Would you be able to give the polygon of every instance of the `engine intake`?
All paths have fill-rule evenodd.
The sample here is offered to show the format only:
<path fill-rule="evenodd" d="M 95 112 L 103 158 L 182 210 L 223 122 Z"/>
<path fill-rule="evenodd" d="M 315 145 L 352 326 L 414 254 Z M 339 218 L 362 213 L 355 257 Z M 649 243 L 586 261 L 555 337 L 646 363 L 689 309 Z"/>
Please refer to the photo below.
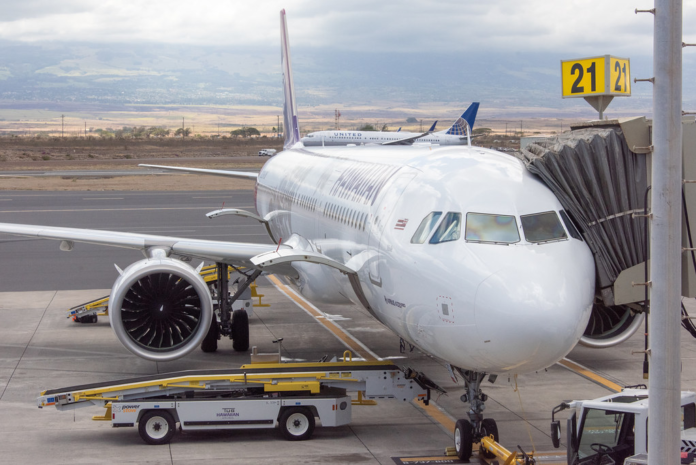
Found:
<path fill-rule="evenodd" d="M 118 338 L 127 349 L 140 357 L 154 361 L 168 361 L 182 357 L 200 345 L 208 330 L 213 316 L 213 305 L 206 283 L 195 270 L 188 265 L 170 258 L 141 260 L 126 268 L 114 284 L 111 292 L 109 314 L 111 325 Z"/>
<path fill-rule="evenodd" d="M 644 321 L 644 315 L 641 313 L 635 313 L 627 306 L 616 306 L 608 307 L 601 304 L 595 303 L 586 329 L 580 340 L 580 344 L 593 348 L 605 348 L 614 346 L 626 341 L 635 333 Z"/>

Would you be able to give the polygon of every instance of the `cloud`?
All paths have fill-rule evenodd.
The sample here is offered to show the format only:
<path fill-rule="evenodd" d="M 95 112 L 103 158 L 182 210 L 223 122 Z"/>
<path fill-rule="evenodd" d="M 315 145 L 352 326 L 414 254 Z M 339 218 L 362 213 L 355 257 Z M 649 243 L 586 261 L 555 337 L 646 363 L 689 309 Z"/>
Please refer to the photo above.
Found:
<path fill-rule="evenodd" d="M 261 2 L 239 2 L 164 0 L 137 1 L 131 0 L 104 0 L 100 2 L 71 0 L 60 3 L 46 0 L 27 0 L 12 3 L 5 0 L 0 25 L 0 39 L 29 42 L 154 43 L 225 46 L 230 47 L 278 48 L 278 11 L 285 6 L 287 10 L 292 46 L 368 52 L 474 52 L 567 52 L 569 56 L 601 54 L 649 54 L 652 49 L 653 18 L 650 14 L 634 15 L 634 8 L 652 8 L 651 0 L 595 0 L 547 1 L 491 0 L 484 2 L 448 0 L 426 3 L 414 0 L 391 1 L 357 0 L 338 2 L 323 2 L 316 0 L 265 0 Z M 684 7 L 685 39 L 696 41 L 696 5 L 687 2 Z"/>

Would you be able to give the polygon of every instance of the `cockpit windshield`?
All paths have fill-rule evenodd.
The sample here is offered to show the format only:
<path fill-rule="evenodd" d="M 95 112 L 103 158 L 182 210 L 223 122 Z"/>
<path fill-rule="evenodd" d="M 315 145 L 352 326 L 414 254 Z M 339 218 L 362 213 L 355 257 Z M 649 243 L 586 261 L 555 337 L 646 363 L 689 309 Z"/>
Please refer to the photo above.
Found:
<path fill-rule="evenodd" d="M 434 244 L 458 240 L 461 236 L 461 223 L 462 217 L 461 213 L 448 212 L 445 216 L 440 225 L 429 241 L 430 244 Z"/>
<path fill-rule="evenodd" d="M 467 213 L 465 240 L 473 242 L 510 243 L 520 242 L 520 238 L 515 217 L 510 215 L 502 215 L 475 213 Z"/>
<path fill-rule="evenodd" d="M 529 215 L 521 216 L 522 227 L 524 231 L 525 238 L 528 242 L 532 242 L 536 243 L 567 239 L 568 237 L 555 211 L 553 211 Z"/>
<path fill-rule="evenodd" d="M 411 243 L 418 244 L 423 244 L 437 223 L 443 212 L 432 212 L 423 219 L 418 228 L 411 239 Z"/>

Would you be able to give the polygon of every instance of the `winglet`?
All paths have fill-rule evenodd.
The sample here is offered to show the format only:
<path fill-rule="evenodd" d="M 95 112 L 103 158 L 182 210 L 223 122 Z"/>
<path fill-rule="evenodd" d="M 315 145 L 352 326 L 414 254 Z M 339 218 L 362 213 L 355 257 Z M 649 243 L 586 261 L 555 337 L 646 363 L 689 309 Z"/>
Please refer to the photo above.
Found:
<path fill-rule="evenodd" d="M 284 102 L 283 116 L 284 120 L 284 148 L 287 149 L 300 142 L 300 134 L 294 90 L 294 86 L 291 67 L 291 63 L 286 16 L 284 8 L 280 13 L 281 41 L 281 64 L 283 76 Z"/>
<path fill-rule="evenodd" d="M 438 120 L 436 120 L 432 125 L 428 131 L 429 132 L 434 132 L 437 124 L 438 122 Z"/>

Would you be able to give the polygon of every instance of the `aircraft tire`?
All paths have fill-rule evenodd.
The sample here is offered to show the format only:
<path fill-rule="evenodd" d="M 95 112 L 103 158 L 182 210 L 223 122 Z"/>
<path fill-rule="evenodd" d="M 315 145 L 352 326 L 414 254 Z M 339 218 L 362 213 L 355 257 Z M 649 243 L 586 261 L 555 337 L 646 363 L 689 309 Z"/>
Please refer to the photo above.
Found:
<path fill-rule="evenodd" d="M 248 315 L 245 310 L 238 310 L 233 312 L 232 317 L 231 332 L 231 336 L 233 340 L 233 349 L 238 352 L 246 352 L 249 348 L 249 324 Z"/>
<path fill-rule="evenodd" d="M 209 353 L 217 351 L 219 334 L 219 328 L 216 316 L 214 314 L 208 331 L 201 344 L 201 350 L 204 352 Z"/>
<path fill-rule="evenodd" d="M 483 436 L 487 437 L 493 435 L 495 442 L 499 443 L 499 435 L 498 431 L 497 424 L 494 419 L 487 418 L 482 421 L 481 428 Z M 495 459 L 496 455 L 487 450 L 482 448 L 480 450 L 483 457 L 487 459 Z"/>
<path fill-rule="evenodd" d="M 465 462 L 468 462 L 472 454 L 473 448 L 473 426 L 469 420 L 461 419 L 456 422 L 454 434 L 454 438 L 455 448 L 458 458 Z"/>

